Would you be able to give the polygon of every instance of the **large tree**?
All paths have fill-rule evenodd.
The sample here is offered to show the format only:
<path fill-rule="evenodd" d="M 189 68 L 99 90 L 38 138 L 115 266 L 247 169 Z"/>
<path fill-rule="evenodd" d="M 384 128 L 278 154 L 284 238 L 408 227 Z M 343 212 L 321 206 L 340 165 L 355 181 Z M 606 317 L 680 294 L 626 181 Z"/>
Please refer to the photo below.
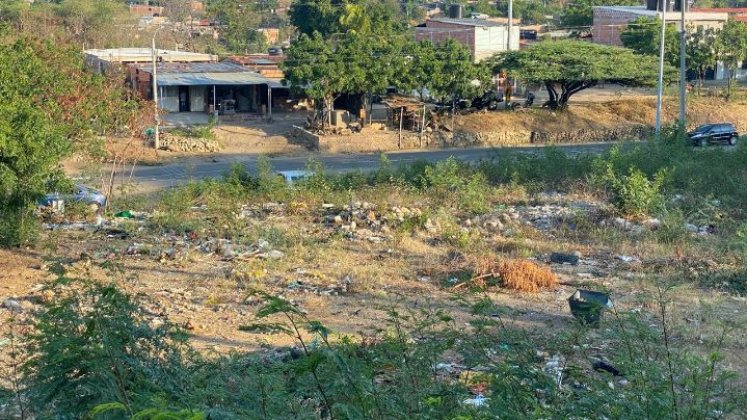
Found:
<path fill-rule="evenodd" d="M 727 83 L 727 90 L 726 95 L 727 101 L 731 96 L 731 91 L 736 69 L 739 63 L 747 59 L 747 25 L 729 18 L 723 27 L 716 37 L 715 48 L 716 58 L 723 63 L 726 71 Z"/>
<path fill-rule="evenodd" d="M 550 41 L 537 43 L 526 49 L 504 53 L 494 59 L 493 70 L 496 74 L 504 69 L 508 71 L 510 76 L 515 77 L 530 85 L 542 85 L 548 90 L 549 99 L 546 105 L 553 109 L 566 107 L 571 96 L 585 89 L 595 86 L 600 83 L 613 83 L 630 86 L 652 86 L 656 84 L 658 74 L 656 57 L 635 54 L 631 49 L 608 46 L 579 41 L 566 41 Z M 673 68 L 667 67 L 666 76 L 667 80 L 671 80 L 677 75 Z"/>
<path fill-rule="evenodd" d="M 718 32 L 712 28 L 704 28 L 700 26 L 694 32 L 691 28 L 686 48 L 687 62 L 688 67 L 696 72 L 698 81 L 697 87 L 699 95 L 705 75 L 707 69 L 713 68 L 717 65 L 715 45 Z"/>
<path fill-rule="evenodd" d="M 296 27 L 301 34 L 311 35 L 315 32 L 319 32 L 325 39 L 335 35 L 340 35 L 352 30 L 358 32 L 371 33 L 381 36 L 398 29 L 404 29 L 404 17 L 402 13 L 400 3 L 394 0 L 295 0 L 290 4 L 289 18 L 292 25 Z"/>
<path fill-rule="evenodd" d="M 431 76 L 435 78 L 431 84 L 432 90 L 432 95 L 439 98 L 443 101 L 449 100 L 453 102 L 461 98 L 471 98 L 478 94 L 483 92 L 490 78 L 488 66 L 474 63 L 471 52 L 464 46 L 451 38 L 444 42 L 436 45 L 436 59 L 439 63 L 438 73 Z"/>
<path fill-rule="evenodd" d="M 624 46 L 631 49 L 640 54 L 659 56 L 662 20 L 643 17 L 641 17 L 629 23 L 627 27 L 621 32 L 620 38 Z M 673 66 L 679 65 L 679 54 L 680 46 L 679 33 L 674 25 L 667 25 L 665 36 L 665 60 Z"/>
<path fill-rule="evenodd" d="M 303 33 L 297 41 L 293 43 L 287 52 L 287 57 L 282 66 L 285 73 L 285 79 L 294 89 L 303 91 L 307 96 L 317 101 L 321 107 L 323 114 L 322 122 L 329 119 L 329 112 L 332 110 L 335 98 L 341 93 L 347 91 L 351 84 L 349 80 L 357 76 L 346 69 L 348 58 L 338 51 L 330 41 L 324 39 L 320 33 L 316 32 L 310 36 Z"/>

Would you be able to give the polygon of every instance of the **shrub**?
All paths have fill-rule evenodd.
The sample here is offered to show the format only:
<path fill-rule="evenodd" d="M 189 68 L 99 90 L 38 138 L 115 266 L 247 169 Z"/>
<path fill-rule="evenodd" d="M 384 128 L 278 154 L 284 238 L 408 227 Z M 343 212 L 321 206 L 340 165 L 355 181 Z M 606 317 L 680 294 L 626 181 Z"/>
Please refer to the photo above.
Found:
<path fill-rule="evenodd" d="M 124 404 L 131 412 L 139 406 L 147 405 L 157 395 L 174 397 L 179 393 L 183 359 L 186 355 L 185 336 L 174 330 L 168 325 L 153 329 L 139 314 L 139 308 L 128 296 L 111 285 L 60 278 L 55 286 L 62 296 L 46 308 L 39 316 L 30 340 L 30 358 L 24 367 L 28 384 L 27 393 L 30 404 L 40 417 L 65 418 L 79 418 L 99 404 L 114 401 Z"/>
<path fill-rule="evenodd" d="M 110 285 L 60 280 L 70 288 L 40 314 L 36 333 L 30 337 L 32 355 L 24 368 L 23 388 L 0 393 L 0 407 L 19 394 L 28 402 L 31 418 L 128 418 L 523 418 L 528 413 L 540 418 L 713 418 L 743 418 L 747 404 L 739 382 L 724 369 L 717 347 L 706 357 L 696 355 L 672 337 L 667 325 L 668 306 L 662 301 L 661 315 L 613 313 L 604 328 L 590 334 L 583 328 L 555 337 L 534 336 L 503 321 L 508 311 L 485 298 L 472 305 L 471 328 L 464 328 L 443 311 L 425 306 L 404 315 L 392 310 L 379 331 L 360 341 L 337 335 L 290 301 L 260 293 L 265 304 L 256 310 L 256 323 L 239 327 L 248 333 L 285 333 L 294 339 L 297 347 L 257 353 L 236 353 L 204 359 L 190 349 L 177 328 L 168 324 L 158 328 L 149 327 L 133 299 Z M 588 350 L 609 358 L 609 364 L 619 371 L 616 375 L 593 370 Z M 464 403 L 472 391 L 486 394 L 487 404 L 478 408 Z M 524 261 L 504 263 L 515 273 L 535 270 Z M 463 366 L 480 366 L 479 372 Z M 448 362 L 457 356 L 459 364 Z"/>
<path fill-rule="evenodd" d="M 629 167 L 629 175 L 618 175 L 613 169 L 611 164 L 607 164 L 605 173 L 601 176 L 601 180 L 610 194 L 610 201 L 619 211 L 628 216 L 643 216 L 653 209 L 663 201 L 660 192 L 666 176 L 666 171 L 662 170 L 658 171 L 651 181 L 642 171 L 634 167 Z"/>

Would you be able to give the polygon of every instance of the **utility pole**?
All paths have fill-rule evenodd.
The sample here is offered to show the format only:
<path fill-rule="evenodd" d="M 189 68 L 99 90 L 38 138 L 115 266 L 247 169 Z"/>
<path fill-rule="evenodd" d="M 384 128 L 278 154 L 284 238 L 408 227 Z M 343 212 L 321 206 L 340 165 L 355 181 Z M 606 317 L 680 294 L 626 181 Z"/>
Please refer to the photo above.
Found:
<path fill-rule="evenodd" d="M 513 4 L 513 0 L 509 0 L 508 5 L 508 25 L 507 42 L 507 46 L 506 50 L 511 52 L 512 48 L 512 42 L 513 20 L 513 10 L 512 12 Z"/>
<path fill-rule="evenodd" d="M 152 38 L 152 85 L 154 106 L 155 128 L 154 147 L 156 150 L 160 150 L 160 121 L 158 99 L 157 74 L 157 52 L 155 42 L 156 36 L 159 30 L 163 28 L 163 26 L 159 26 L 155 31 Z"/>
<path fill-rule="evenodd" d="M 685 13 L 687 8 L 689 7 L 688 0 L 680 0 L 681 17 L 680 46 L 680 73 L 679 96 L 679 127 L 681 131 L 684 131 L 686 124 L 686 43 L 686 24 Z"/>
<path fill-rule="evenodd" d="M 662 106 L 663 86 L 664 57 L 665 51 L 666 12 L 667 6 L 667 0 L 660 0 L 660 4 L 662 4 L 661 17 L 662 24 L 660 38 L 659 63 L 658 85 L 657 92 L 656 117 L 655 128 L 655 136 L 658 141 L 660 139 Z"/>

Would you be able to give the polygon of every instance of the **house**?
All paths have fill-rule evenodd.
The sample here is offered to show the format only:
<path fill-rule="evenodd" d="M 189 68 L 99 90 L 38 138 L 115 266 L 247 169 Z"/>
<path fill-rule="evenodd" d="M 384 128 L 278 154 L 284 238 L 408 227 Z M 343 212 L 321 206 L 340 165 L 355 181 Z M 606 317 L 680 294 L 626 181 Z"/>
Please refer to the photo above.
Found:
<path fill-rule="evenodd" d="M 490 57 L 497 53 L 508 50 L 508 28 L 507 24 L 485 20 L 457 18 L 439 18 L 437 19 L 429 19 L 423 24 L 415 28 L 416 30 L 415 36 L 418 41 L 426 40 L 435 43 L 443 42 L 450 38 L 469 48 L 476 62 Z M 520 36 L 519 25 L 512 27 L 511 50 L 519 50 L 519 40 Z"/>
<path fill-rule="evenodd" d="M 287 88 L 278 81 L 270 79 L 233 63 L 174 63 L 162 62 L 157 64 L 156 83 L 159 90 L 158 100 L 160 109 L 171 112 L 205 112 L 211 114 L 217 110 L 223 113 L 248 113 L 253 112 L 265 114 L 272 111 L 274 97 L 278 95 L 285 97 Z M 130 64 L 130 72 L 134 87 L 145 98 L 153 98 L 152 81 L 153 64 Z M 273 94 L 273 90 L 280 91 Z"/>
<path fill-rule="evenodd" d="M 152 63 L 153 59 L 153 50 L 149 48 L 118 48 L 114 49 L 90 49 L 84 51 L 84 61 L 87 68 L 92 71 L 100 73 L 111 71 L 118 71 L 126 68 L 128 64 L 148 63 Z M 157 52 L 157 59 L 159 62 L 174 63 L 193 63 L 198 62 L 205 63 L 218 61 L 218 56 L 214 55 L 181 51 L 163 50 L 159 49 Z"/>
<path fill-rule="evenodd" d="M 280 80 L 284 78 L 284 73 L 280 68 L 280 64 L 285 61 L 285 56 L 281 55 L 261 54 L 248 54 L 250 55 L 230 56 L 223 62 L 230 62 L 241 66 L 247 69 L 258 73 L 268 78 L 273 79 Z"/>
<path fill-rule="evenodd" d="M 656 19 L 661 19 L 662 12 L 657 9 L 657 0 L 649 0 L 647 6 L 593 6 L 593 15 L 592 38 L 594 43 L 618 46 L 622 46 L 620 35 L 627 27 L 629 23 L 641 17 Z M 686 11 L 685 16 L 686 26 L 709 28 L 721 28 L 728 19 L 728 13 L 699 12 L 701 11 Z M 667 23 L 675 26 L 680 30 L 680 13 L 679 4 L 676 4 L 672 11 L 668 11 Z"/>
<path fill-rule="evenodd" d="M 139 16 L 164 16 L 164 8 L 160 6 L 152 6 L 145 4 L 129 4 L 129 10 L 131 14 Z"/>
<path fill-rule="evenodd" d="M 593 8 L 593 42 L 602 44 L 622 46 L 620 35 L 630 22 L 640 17 L 648 17 L 654 19 L 661 19 L 660 5 L 654 0 L 648 0 L 647 6 L 598 6 Z M 686 28 L 720 29 L 727 20 L 731 17 L 739 21 L 747 22 L 747 8 L 694 8 L 685 12 L 685 22 Z M 677 0 L 667 16 L 667 24 L 675 26 L 677 30 L 681 30 L 681 12 L 679 0 Z M 712 77 L 717 80 L 722 80 L 727 78 L 726 70 L 722 63 L 717 63 Z M 734 75 L 738 79 L 747 79 L 747 60 L 742 62 Z"/>

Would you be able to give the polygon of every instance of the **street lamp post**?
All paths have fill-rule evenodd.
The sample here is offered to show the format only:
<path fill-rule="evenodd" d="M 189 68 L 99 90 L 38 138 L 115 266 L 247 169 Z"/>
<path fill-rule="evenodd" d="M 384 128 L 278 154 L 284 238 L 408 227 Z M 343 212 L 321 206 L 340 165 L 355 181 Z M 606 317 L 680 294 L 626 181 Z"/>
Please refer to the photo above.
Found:
<path fill-rule="evenodd" d="M 662 22 L 660 39 L 659 60 L 659 67 L 656 111 L 655 134 L 656 140 L 660 139 L 662 110 L 663 88 L 664 59 L 665 51 L 665 41 L 666 19 L 667 0 L 660 0 L 662 5 L 661 18 Z"/>
<path fill-rule="evenodd" d="M 512 43 L 513 19 L 513 0 L 509 0 L 508 7 L 508 11 L 507 40 L 507 46 L 506 50 L 511 52 L 512 48 Z"/>
<path fill-rule="evenodd" d="M 681 131 L 684 131 L 686 126 L 686 75 L 686 51 L 687 43 L 686 22 L 685 13 L 688 6 L 688 0 L 680 0 L 680 21 L 681 28 L 680 33 L 680 73 L 679 96 L 679 127 Z"/>
<path fill-rule="evenodd" d="M 157 52 L 155 43 L 156 35 L 164 26 L 159 26 L 155 31 L 152 38 L 152 85 L 154 106 L 155 126 L 154 148 L 157 150 L 160 149 L 160 124 L 159 107 L 158 98 L 157 75 Z"/>

